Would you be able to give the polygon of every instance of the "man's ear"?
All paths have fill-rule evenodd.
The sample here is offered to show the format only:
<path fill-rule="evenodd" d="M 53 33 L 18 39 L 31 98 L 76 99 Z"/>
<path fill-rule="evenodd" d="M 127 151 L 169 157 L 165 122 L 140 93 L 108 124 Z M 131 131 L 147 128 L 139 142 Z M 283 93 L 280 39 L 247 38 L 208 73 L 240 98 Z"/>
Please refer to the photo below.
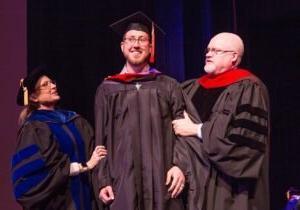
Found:
<path fill-rule="evenodd" d="M 232 65 L 236 65 L 236 64 L 238 60 L 238 54 L 237 53 L 233 53 L 232 64 Z"/>
<path fill-rule="evenodd" d="M 124 50 L 124 44 L 123 40 L 120 44 L 121 51 L 123 52 Z"/>

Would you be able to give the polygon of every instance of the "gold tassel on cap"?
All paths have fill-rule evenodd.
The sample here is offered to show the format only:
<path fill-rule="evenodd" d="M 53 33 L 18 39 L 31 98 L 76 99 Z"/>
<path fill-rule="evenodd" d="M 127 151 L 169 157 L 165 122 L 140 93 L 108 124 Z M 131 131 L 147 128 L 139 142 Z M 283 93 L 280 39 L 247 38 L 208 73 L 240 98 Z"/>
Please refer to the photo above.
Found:
<path fill-rule="evenodd" d="M 24 79 L 22 78 L 20 81 L 20 86 L 22 86 L 23 92 L 23 102 L 25 106 L 28 105 L 29 100 L 28 95 L 28 91 L 27 87 L 25 87 L 23 83 Z"/>

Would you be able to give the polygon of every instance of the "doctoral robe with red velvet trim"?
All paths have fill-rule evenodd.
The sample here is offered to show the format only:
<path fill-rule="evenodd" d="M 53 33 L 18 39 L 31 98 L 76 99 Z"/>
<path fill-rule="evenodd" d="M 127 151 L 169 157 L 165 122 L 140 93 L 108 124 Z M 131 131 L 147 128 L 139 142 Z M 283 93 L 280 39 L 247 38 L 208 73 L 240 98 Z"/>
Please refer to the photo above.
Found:
<path fill-rule="evenodd" d="M 269 150 L 270 118 L 269 99 L 267 90 L 265 86 L 258 78 L 253 75 L 247 75 L 236 79 L 225 85 L 224 84 L 213 87 L 214 84 L 206 88 L 200 85 L 197 80 L 190 80 L 185 82 L 182 86 L 184 90 L 193 103 L 203 121 L 202 134 L 202 143 L 201 147 L 205 155 L 206 159 L 210 164 L 209 175 L 205 188 L 200 191 L 204 192 L 204 201 L 202 210 L 269 210 L 269 186 L 268 182 L 269 176 Z"/>

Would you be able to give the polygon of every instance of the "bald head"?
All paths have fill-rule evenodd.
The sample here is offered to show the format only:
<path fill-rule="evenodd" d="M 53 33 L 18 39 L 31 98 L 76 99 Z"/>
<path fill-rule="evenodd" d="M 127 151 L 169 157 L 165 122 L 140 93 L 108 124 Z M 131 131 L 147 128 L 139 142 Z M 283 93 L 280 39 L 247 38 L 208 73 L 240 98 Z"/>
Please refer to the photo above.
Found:
<path fill-rule="evenodd" d="M 235 51 L 238 55 L 238 60 L 236 64 L 236 67 L 240 62 L 244 53 L 244 44 L 242 40 L 237 34 L 227 32 L 223 32 L 216 35 L 210 40 L 210 44 L 217 45 L 215 44 L 223 46 L 223 50 L 224 49 Z"/>

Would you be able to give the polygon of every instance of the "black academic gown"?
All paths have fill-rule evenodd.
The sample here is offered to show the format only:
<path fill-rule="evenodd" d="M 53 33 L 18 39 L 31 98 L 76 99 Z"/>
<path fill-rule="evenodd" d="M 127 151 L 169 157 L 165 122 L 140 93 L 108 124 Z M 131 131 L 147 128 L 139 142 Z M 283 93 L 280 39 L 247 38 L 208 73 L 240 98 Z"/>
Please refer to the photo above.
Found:
<path fill-rule="evenodd" d="M 207 168 L 202 167 L 202 172 L 209 173 L 206 177 L 204 185 L 200 185 L 203 198 L 202 203 L 197 209 L 206 210 L 269 210 L 269 162 L 270 126 L 269 99 L 268 92 L 264 84 L 256 76 L 249 76 L 224 87 L 218 89 L 202 90 L 201 97 L 195 100 L 199 92 L 200 86 L 197 80 L 190 80 L 183 83 L 183 89 L 190 99 L 195 103 L 199 103 L 208 104 L 200 106 L 194 105 L 199 108 L 199 113 L 203 115 L 202 138 L 201 150 L 204 154 L 205 161 L 210 162 Z"/>
<path fill-rule="evenodd" d="M 186 176 L 189 174 L 190 168 L 189 156 L 187 146 L 183 141 L 179 141 L 172 129 L 172 120 L 182 118 L 185 105 L 183 94 L 179 84 L 173 79 L 164 75 L 157 75 L 149 79 L 147 77 L 129 82 L 106 80 L 98 87 L 95 103 L 96 139 L 96 143 L 107 147 L 108 153 L 105 164 L 101 164 L 97 170 L 96 175 L 97 181 L 96 185 L 99 190 L 105 186 L 111 185 L 113 189 L 115 197 L 113 202 L 104 208 L 115 210 L 123 209 L 130 210 L 171 210 L 184 209 L 181 195 L 176 199 L 171 199 L 165 184 L 167 172 L 171 167 L 175 165 L 182 169 Z"/>
<path fill-rule="evenodd" d="M 94 210 L 97 208 L 92 190 L 90 173 L 88 172 L 75 176 L 69 176 L 71 162 L 84 162 L 88 160 L 94 148 L 94 134 L 92 129 L 87 121 L 75 113 L 61 110 L 56 111 L 38 110 L 33 112 L 20 129 L 15 153 L 12 159 L 12 180 L 16 199 L 22 206 L 26 210 Z"/>

